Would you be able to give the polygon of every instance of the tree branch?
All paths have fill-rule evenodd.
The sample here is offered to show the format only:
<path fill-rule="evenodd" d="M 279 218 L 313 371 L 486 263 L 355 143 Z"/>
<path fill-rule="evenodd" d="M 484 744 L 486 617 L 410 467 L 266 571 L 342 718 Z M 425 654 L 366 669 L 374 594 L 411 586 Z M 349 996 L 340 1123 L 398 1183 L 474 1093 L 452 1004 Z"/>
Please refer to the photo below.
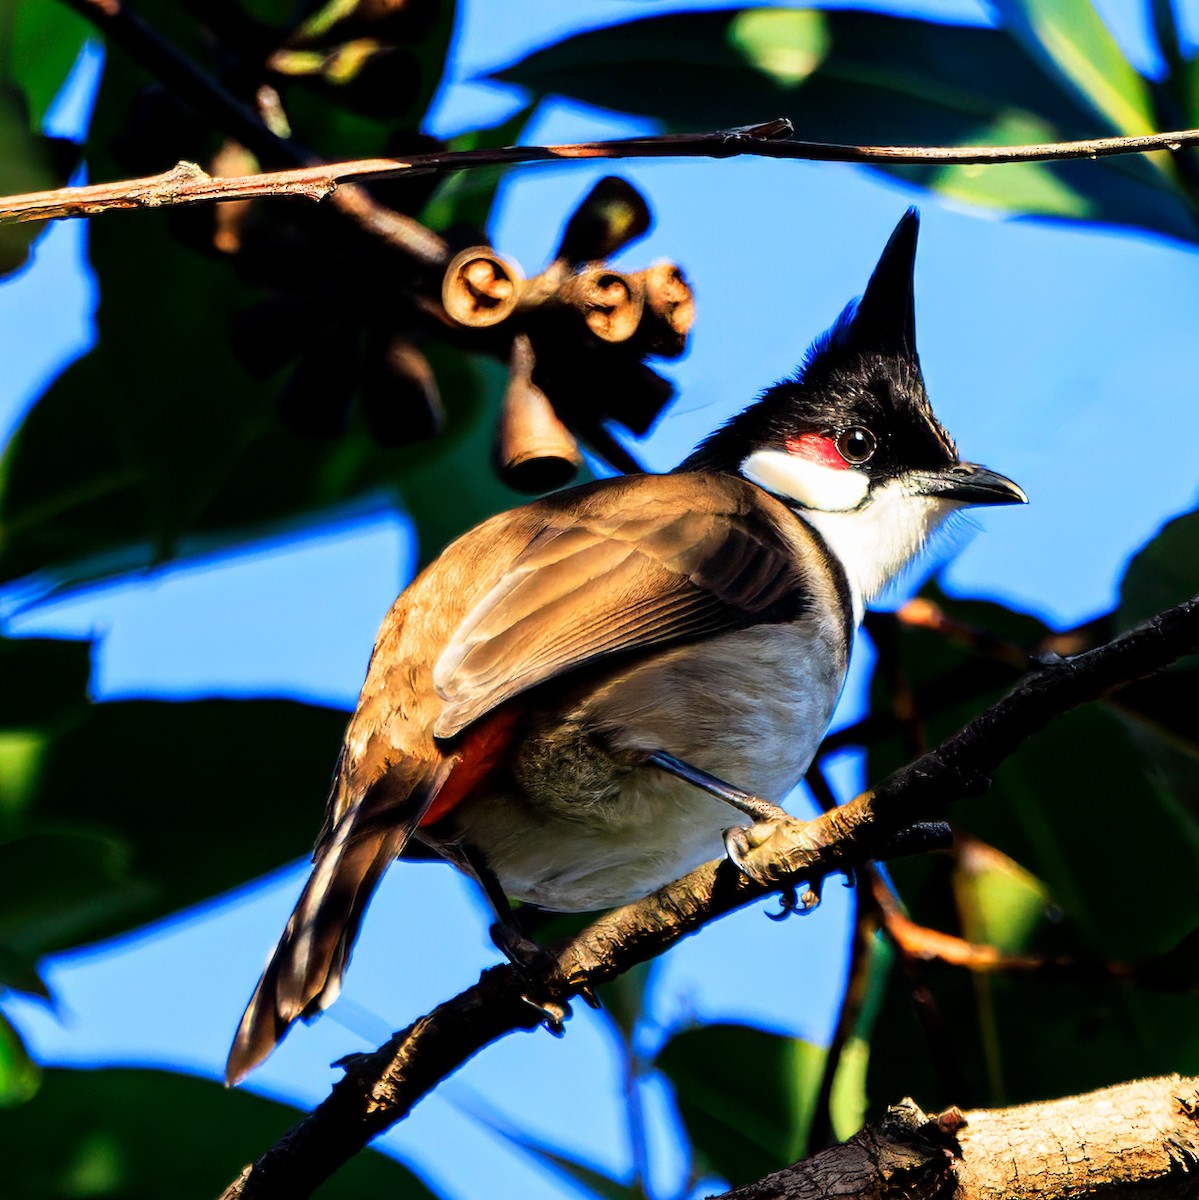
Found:
<path fill-rule="evenodd" d="M 565 999 L 658 955 L 711 920 L 802 879 L 815 882 L 828 873 L 904 852 L 903 834 L 915 824 L 939 817 L 949 802 L 985 791 L 994 770 L 1028 738 L 1059 714 L 1164 667 L 1199 648 L 1199 596 L 1162 613 L 1111 642 L 1074 658 L 1043 665 L 943 744 L 848 803 L 807 822 L 789 821 L 748 852 L 757 883 L 724 860 L 711 862 L 642 901 L 608 913 L 558 950 L 558 976 L 542 984 L 545 994 Z M 404 1117 L 427 1092 L 490 1042 L 513 1030 L 534 1028 L 540 1018 L 522 997 L 530 982 L 510 966 L 487 970 L 477 984 L 434 1009 L 376 1051 L 343 1060 L 346 1072 L 329 1097 L 229 1186 L 221 1198 L 304 1197 L 374 1137 Z"/>
<path fill-rule="evenodd" d="M 953 1108 L 930 1120 L 910 1099 L 890 1109 L 883 1121 L 867 1126 L 847 1141 L 753 1183 L 724 1194 L 719 1200 L 814 1200 L 834 1195 L 845 1200 L 908 1200 L 951 1196 L 956 1200 L 1042 1200 L 1046 1197 L 1085 1196 L 1093 1200 L 1193 1196 L 1199 1174 L 1199 1079 L 1170 1076 L 1123 1084 L 1080 1096 L 1002 1109 L 961 1112 Z"/>
<path fill-rule="evenodd" d="M 934 163 L 991 164 L 1052 161 L 1140 153 L 1199 145 L 1199 128 L 1151 135 L 1012 146 L 921 147 L 855 145 L 789 140 L 790 123 L 782 119 L 740 129 L 700 134 L 676 134 L 560 145 L 489 148 L 416 155 L 406 159 L 369 158 L 219 180 L 210 179 L 195 164 L 183 163 L 157 177 L 0 198 L 0 223 L 95 215 L 109 210 L 231 200 L 290 196 L 319 201 L 352 181 L 395 178 L 415 173 L 440 172 L 574 159 L 619 159 L 681 157 L 726 158 L 747 155 L 777 159 L 892 164 Z M 96 7 L 101 0 L 69 0 L 84 12 Z M 335 201 L 353 214 L 361 205 Z"/>

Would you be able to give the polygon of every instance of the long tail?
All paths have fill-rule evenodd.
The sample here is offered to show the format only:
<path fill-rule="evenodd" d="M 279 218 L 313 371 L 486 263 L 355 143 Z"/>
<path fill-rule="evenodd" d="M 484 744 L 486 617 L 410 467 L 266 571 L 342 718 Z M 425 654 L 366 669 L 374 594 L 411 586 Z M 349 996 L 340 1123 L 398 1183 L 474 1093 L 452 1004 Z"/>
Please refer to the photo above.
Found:
<path fill-rule="evenodd" d="M 408 789 L 398 803 L 370 792 L 339 821 L 317 847 L 313 869 L 275 950 L 244 1013 L 227 1060 L 226 1083 L 235 1085 L 271 1053 L 297 1018 L 312 1019 L 336 1000 L 367 905 L 384 871 L 400 853 L 438 789 L 426 786 Z"/>

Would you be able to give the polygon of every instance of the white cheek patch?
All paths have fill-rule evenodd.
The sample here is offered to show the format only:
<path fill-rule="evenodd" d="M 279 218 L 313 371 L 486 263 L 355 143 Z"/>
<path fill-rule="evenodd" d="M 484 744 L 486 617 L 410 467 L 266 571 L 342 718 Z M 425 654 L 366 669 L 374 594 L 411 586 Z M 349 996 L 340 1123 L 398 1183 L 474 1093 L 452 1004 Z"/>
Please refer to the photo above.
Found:
<path fill-rule="evenodd" d="M 869 482 L 865 474 L 852 468 L 840 469 L 825 466 L 813 460 L 777 450 L 759 450 L 747 456 L 740 466 L 741 473 L 748 479 L 775 495 L 789 499 L 803 507 L 819 511 L 838 512 L 857 508 L 866 498 Z"/>

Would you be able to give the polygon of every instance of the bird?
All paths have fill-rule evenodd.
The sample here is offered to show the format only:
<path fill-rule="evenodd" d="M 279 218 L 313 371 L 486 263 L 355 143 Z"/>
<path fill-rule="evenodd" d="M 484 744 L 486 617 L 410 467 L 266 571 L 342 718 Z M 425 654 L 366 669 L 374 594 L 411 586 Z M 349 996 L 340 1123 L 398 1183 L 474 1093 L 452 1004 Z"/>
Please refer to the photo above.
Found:
<path fill-rule="evenodd" d="M 636 901 L 723 852 L 731 820 L 770 820 L 807 770 L 834 712 L 865 606 L 914 559 L 936 529 L 963 507 L 1025 503 L 1025 494 L 1010 478 L 962 459 L 929 402 L 916 349 L 913 280 L 920 215 L 910 208 L 894 228 L 861 296 L 810 347 L 800 367 L 703 440 L 673 472 L 598 479 L 493 516 L 452 542 L 399 596 L 381 626 L 355 712 L 348 724 L 309 878 L 243 1016 L 229 1055 L 226 1080 L 235 1084 L 268 1056 L 297 1018 L 312 1019 L 335 1000 L 371 895 L 391 861 L 418 846 L 449 861 L 480 883 L 501 917 L 492 936 L 519 963 L 529 946 L 511 922 L 510 899 L 556 911 L 593 911 Z"/>

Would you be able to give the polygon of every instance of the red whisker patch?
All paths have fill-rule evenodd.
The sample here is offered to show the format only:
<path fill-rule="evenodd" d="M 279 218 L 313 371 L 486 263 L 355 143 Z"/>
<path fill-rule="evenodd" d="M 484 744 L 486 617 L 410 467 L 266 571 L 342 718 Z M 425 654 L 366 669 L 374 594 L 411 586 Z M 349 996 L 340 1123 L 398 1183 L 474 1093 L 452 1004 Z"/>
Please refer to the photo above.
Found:
<path fill-rule="evenodd" d="M 838 451 L 833 438 L 815 433 L 805 433 L 786 440 L 786 449 L 791 454 L 833 469 L 846 469 L 849 465 Z"/>

